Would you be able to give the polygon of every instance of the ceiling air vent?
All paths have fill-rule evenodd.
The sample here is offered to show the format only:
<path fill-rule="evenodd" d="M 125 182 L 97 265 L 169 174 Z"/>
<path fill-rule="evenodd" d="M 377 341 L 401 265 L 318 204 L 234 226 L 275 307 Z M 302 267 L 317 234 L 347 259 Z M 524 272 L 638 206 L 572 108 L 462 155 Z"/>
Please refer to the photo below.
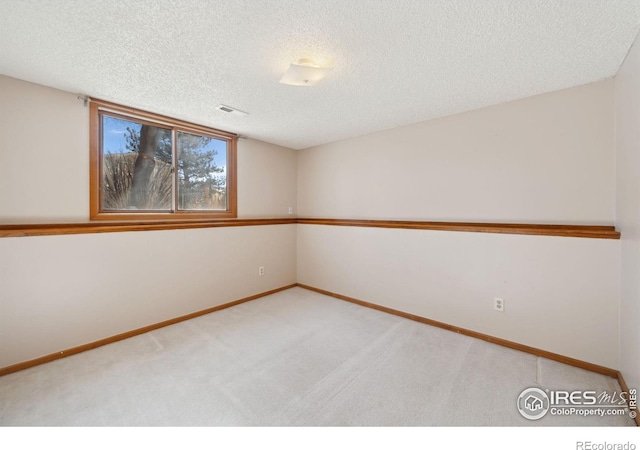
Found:
<path fill-rule="evenodd" d="M 239 116 L 245 116 L 249 113 L 224 105 L 219 105 L 214 109 L 216 109 L 225 113 L 227 113 Z"/>

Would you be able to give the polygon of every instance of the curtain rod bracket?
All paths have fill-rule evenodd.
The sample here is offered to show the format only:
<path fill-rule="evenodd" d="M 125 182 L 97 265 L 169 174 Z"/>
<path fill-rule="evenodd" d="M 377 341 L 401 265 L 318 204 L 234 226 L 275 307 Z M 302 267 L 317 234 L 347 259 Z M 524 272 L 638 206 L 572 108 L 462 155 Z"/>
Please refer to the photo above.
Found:
<path fill-rule="evenodd" d="M 84 107 L 87 107 L 90 101 L 90 99 L 88 96 L 78 95 L 77 98 L 79 100 L 83 100 Z"/>

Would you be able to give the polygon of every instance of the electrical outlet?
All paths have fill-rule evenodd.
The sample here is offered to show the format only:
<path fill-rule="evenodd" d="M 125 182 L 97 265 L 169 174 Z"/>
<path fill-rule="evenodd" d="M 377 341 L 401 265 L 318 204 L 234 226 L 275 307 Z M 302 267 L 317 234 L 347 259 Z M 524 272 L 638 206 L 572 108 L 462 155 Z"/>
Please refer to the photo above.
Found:
<path fill-rule="evenodd" d="M 265 274 L 265 270 L 264 266 L 260 266 L 258 272 L 259 276 L 264 276 Z"/>
<path fill-rule="evenodd" d="M 294 209 L 291 205 L 288 209 L 288 214 L 291 215 L 293 214 L 294 210 Z"/>
<path fill-rule="evenodd" d="M 505 303 L 503 298 L 494 298 L 494 310 L 502 312 L 504 312 Z"/>

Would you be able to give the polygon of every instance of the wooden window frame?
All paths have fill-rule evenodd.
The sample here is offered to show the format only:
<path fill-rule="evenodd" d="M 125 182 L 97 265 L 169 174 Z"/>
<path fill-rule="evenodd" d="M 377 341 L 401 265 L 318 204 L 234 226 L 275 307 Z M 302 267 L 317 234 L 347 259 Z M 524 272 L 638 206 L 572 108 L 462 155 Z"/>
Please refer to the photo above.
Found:
<path fill-rule="evenodd" d="M 90 104 L 90 220 L 144 221 L 173 220 L 181 221 L 190 220 L 204 220 L 237 218 L 237 135 L 227 132 L 183 121 L 169 117 L 96 99 L 91 99 Z M 111 116 L 165 128 L 171 128 L 174 134 L 179 131 L 207 136 L 227 142 L 226 180 L 227 190 L 227 209 L 211 211 L 187 211 L 176 208 L 172 211 L 164 212 L 153 211 L 149 212 L 136 212 L 108 211 L 102 210 L 103 180 L 103 170 L 101 120 L 101 112 L 107 113 Z M 177 182 L 174 186 L 174 195 L 177 196 Z"/>

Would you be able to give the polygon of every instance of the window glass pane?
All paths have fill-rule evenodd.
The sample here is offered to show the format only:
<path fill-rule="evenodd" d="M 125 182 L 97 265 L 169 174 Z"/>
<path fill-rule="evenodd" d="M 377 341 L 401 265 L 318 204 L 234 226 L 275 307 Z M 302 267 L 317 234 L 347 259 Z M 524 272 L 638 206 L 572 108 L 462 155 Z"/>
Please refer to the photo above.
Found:
<path fill-rule="evenodd" d="M 171 211 L 173 202 L 173 187 L 171 130 L 113 117 L 102 115 L 103 210 L 121 211 L 140 210 Z"/>
<path fill-rule="evenodd" d="M 178 131 L 176 138 L 178 169 L 178 210 L 227 210 L 227 178 L 226 174 L 227 160 L 227 142 L 224 140 Z"/>

